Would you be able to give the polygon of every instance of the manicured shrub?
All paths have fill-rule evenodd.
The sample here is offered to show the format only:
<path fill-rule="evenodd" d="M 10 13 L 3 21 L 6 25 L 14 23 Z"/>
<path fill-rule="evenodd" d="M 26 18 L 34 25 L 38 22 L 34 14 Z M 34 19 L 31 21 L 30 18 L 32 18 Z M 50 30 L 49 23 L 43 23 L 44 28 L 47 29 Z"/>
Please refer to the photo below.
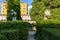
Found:
<path fill-rule="evenodd" d="M 19 29 L 24 27 L 24 29 L 27 25 L 28 28 L 29 24 L 30 23 L 25 22 L 21 22 L 19 21 L 15 22 L 11 21 L 13 22 L 10 21 L 8 22 L 1 22 L 0 25 L 0 29 Z"/>
<path fill-rule="evenodd" d="M 60 20 L 41 20 L 36 22 L 38 23 L 37 24 L 36 23 L 37 27 L 49 28 L 60 28 Z"/>
<path fill-rule="evenodd" d="M 60 40 L 60 29 L 56 28 L 40 28 L 40 30 L 38 30 L 39 28 L 37 30 L 37 32 L 35 36 L 36 40 Z"/>
<path fill-rule="evenodd" d="M 5 35 L 6 40 L 7 39 L 8 40 L 19 40 L 20 36 L 20 34 L 19 30 L 13 29 L 15 30 L 9 29 L 11 30 L 1 30 L 0 34 L 3 35 L 3 39 Z M 0 40 L 1 40 L 1 39 L 0 38 Z"/>
<path fill-rule="evenodd" d="M 12 22 L 10 21 L 8 22 L 1 22 L 0 25 L 0 40 L 5 40 L 3 39 L 10 40 L 28 40 L 28 35 L 29 23 L 25 22 L 16 21 Z"/>
<path fill-rule="evenodd" d="M 36 25 L 38 26 L 36 26 L 37 30 L 35 36 L 36 40 L 60 40 L 60 20 L 42 20 L 38 21 Z"/>
<path fill-rule="evenodd" d="M 0 34 L 0 40 L 7 40 L 7 39 L 4 35 Z"/>

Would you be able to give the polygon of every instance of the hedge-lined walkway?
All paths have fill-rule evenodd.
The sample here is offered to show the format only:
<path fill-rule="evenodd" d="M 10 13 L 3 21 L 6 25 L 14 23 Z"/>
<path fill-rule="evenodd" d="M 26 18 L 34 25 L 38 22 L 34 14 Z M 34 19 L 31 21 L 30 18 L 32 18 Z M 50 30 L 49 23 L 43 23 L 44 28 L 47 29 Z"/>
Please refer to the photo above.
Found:
<path fill-rule="evenodd" d="M 35 32 L 33 31 L 29 31 L 29 33 L 28 40 L 35 40 L 34 37 Z"/>
<path fill-rule="evenodd" d="M 35 30 L 34 32 L 31 28 L 29 31 L 28 40 L 35 40 L 34 38 Z"/>

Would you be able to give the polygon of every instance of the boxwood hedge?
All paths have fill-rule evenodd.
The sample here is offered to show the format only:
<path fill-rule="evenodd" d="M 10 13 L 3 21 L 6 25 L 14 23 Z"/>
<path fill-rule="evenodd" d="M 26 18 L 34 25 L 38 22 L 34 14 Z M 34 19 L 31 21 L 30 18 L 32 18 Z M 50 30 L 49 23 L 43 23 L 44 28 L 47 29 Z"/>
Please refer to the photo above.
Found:
<path fill-rule="evenodd" d="M 39 20 L 41 21 L 37 21 L 36 25 L 38 26 L 36 27 L 48 28 L 60 28 L 60 20 Z"/>
<path fill-rule="evenodd" d="M 60 20 L 42 20 L 38 21 L 36 25 L 38 26 L 36 26 L 37 30 L 35 36 L 36 40 L 60 40 Z"/>
<path fill-rule="evenodd" d="M 25 22 L 22 22 L 18 21 L 20 22 L 14 21 L 15 22 L 10 21 L 8 22 L 0 22 L 0 40 L 28 40 L 28 35 L 29 23 Z"/>
<path fill-rule="evenodd" d="M 41 28 L 38 30 L 37 28 L 37 31 L 35 35 L 36 40 L 60 40 L 60 29 L 56 28 Z"/>

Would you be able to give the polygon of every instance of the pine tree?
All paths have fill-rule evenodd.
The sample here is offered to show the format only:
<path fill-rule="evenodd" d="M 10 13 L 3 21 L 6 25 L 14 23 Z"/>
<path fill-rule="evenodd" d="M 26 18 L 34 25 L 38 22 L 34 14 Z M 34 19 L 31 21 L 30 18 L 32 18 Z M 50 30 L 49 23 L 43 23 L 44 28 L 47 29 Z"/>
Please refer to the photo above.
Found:
<path fill-rule="evenodd" d="M 50 20 L 51 19 L 60 19 L 59 17 L 60 13 L 60 0 L 33 0 L 32 5 L 32 10 L 31 8 L 30 13 L 32 20 L 43 20 L 44 18 L 44 11 L 45 9 L 49 9 L 51 12 Z"/>

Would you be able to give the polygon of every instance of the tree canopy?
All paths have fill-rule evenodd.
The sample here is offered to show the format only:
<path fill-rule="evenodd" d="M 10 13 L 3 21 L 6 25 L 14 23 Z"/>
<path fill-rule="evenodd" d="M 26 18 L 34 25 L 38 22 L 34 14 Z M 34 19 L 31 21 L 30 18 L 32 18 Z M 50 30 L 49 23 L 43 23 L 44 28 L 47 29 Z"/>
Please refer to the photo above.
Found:
<path fill-rule="evenodd" d="M 11 20 L 12 19 L 11 14 L 11 10 L 14 10 L 17 14 L 17 20 L 20 20 L 21 19 L 20 10 L 20 0 L 7 0 L 7 4 L 8 10 L 8 20 Z"/>
<path fill-rule="evenodd" d="M 50 12 L 51 14 L 50 19 L 60 19 L 60 0 L 33 0 L 32 5 L 32 9 L 31 7 L 30 13 L 32 20 L 43 20 L 44 18 L 44 10 L 48 9 L 52 12 Z"/>

